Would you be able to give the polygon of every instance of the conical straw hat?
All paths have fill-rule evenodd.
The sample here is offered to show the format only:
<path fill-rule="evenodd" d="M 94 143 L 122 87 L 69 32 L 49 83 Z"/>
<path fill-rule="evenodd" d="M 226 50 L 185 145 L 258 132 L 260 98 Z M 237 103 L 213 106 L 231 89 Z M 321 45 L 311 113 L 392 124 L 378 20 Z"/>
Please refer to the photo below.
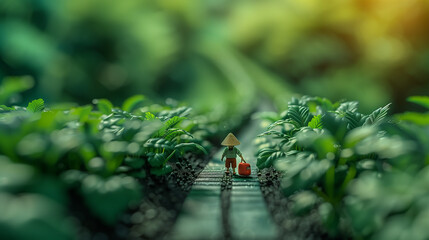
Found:
<path fill-rule="evenodd" d="M 240 145 L 240 143 L 236 137 L 231 133 L 229 133 L 226 138 L 222 141 L 221 145 L 226 146 L 233 146 Z"/>

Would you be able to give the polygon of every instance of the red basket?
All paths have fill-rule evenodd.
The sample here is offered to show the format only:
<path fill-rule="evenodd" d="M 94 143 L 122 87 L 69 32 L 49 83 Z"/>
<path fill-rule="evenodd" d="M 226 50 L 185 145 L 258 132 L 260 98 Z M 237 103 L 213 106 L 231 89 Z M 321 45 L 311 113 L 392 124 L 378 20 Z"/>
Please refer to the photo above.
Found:
<path fill-rule="evenodd" d="M 251 168 L 249 163 L 245 163 L 241 162 L 240 164 L 239 162 L 238 171 L 239 175 L 242 175 L 247 176 L 251 174 Z"/>

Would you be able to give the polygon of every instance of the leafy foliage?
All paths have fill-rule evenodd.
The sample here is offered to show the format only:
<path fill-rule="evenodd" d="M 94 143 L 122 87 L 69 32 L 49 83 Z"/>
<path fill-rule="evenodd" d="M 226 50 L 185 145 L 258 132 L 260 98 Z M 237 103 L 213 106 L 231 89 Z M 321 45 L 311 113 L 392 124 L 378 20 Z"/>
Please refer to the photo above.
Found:
<path fill-rule="evenodd" d="M 24 76 L 22 77 L 10 77 L 3 79 L 3 81 L 0 86 L 0 104 L 8 104 L 8 101 L 15 95 L 26 90 L 31 89 L 34 84 L 34 79 L 28 76 Z"/>
<path fill-rule="evenodd" d="M 192 133 L 199 128 L 198 122 L 192 119 L 190 108 L 184 107 L 173 108 L 169 106 L 141 106 L 143 97 L 139 95 L 130 98 L 123 103 L 124 109 L 117 108 L 108 99 L 98 99 L 93 101 L 97 108 L 90 105 L 73 107 L 65 110 L 45 108 L 43 99 L 31 101 L 26 108 L 2 106 L 0 121 L 0 177 L 5 180 L 0 183 L 0 198 L 14 198 L 6 194 L 25 193 L 34 186 L 49 187 L 53 184 L 57 195 L 40 197 L 41 204 L 47 202 L 44 198 L 54 198 L 54 201 L 59 201 L 59 209 L 64 209 L 67 203 L 68 191 L 75 191 L 81 196 L 88 211 L 107 225 L 114 225 L 131 204 L 138 202 L 142 197 L 142 190 L 138 180 L 142 180 L 150 175 L 165 176 L 174 170 L 169 162 L 181 161 L 185 154 L 192 153 L 196 155 L 207 154 L 207 150 L 201 144 L 208 145 L 200 138 L 194 137 Z M 52 230 L 52 235 L 70 234 L 70 224 L 65 224 L 65 229 Z M 58 217 L 38 215 L 33 218 L 52 223 Z M 38 172 L 50 176 L 49 180 L 41 182 Z M 0 218 L 0 229 L 5 226 Z M 44 192 L 36 192 L 36 194 L 43 196 Z"/>
<path fill-rule="evenodd" d="M 97 105 L 98 110 L 102 113 L 107 115 L 111 113 L 112 111 L 113 105 L 109 100 L 105 99 L 97 99 L 93 100 L 93 103 Z"/>
<path fill-rule="evenodd" d="M 323 128 L 321 120 L 321 115 L 317 115 L 312 118 L 312 119 L 308 124 L 308 126 L 315 129 L 318 128 L 316 129 L 321 129 Z"/>
<path fill-rule="evenodd" d="M 123 110 L 128 112 L 132 112 L 137 108 L 144 102 L 145 97 L 142 95 L 135 95 L 135 96 L 128 98 L 123 104 L 122 108 Z"/>
<path fill-rule="evenodd" d="M 357 111 L 358 102 L 332 103 L 317 97 L 304 97 L 300 99 L 292 99 L 289 103 L 289 109 L 281 114 L 281 119 L 272 119 L 273 123 L 258 137 L 262 139 L 258 153 L 257 167 L 261 169 L 273 167 L 282 173 L 281 186 L 284 192 L 292 201 L 292 208 L 296 214 L 305 214 L 316 208 L 321 213 L 320 219 L 327 233 L 333 238 L 350 237 L 350 228 L 355 231 L 353 236 L 358 239 L 362 238 L 387 239 L 392 236 L 393 229 L 379 225 L 380 219 L 393 220 L 390 215 L 400 213 L 402 221 L 409 221 L 411 200 L 415 202 L 414 197 L 396 198 L 396 183 L 395 176 L 408 178 L 429 164 L 429 153 L 425 144 L 429 143 L 427 123 L 424 128 L 405 122 L 404 115 L 398 115 L 403 122 L 395 122 L 388 118 L 389 104 L 374 111 L 368 116 Z M 390 199 L 399 199 L 396 206 L 392 201 L 392 205 L 380 206 L 386 203 Z M 418 102 L 425 102 L 424 98 L 416 98 Z M 417 232 L 410 232 L 410 236 L 416 236 Z M 404 185 L 411 186 L 412 179 Z M 380 191 L 371 188 L 375 184 Z M 380 179 L 379 176 L 387 176 Z"/>
<path fill-rule="evenodd" d="M 291 105 L 285 117 L 286 118 L 290 121 L 290 123 L 294 125 L 297 128 L 303 127 L 308 125 L 308 123 L 310 120 L 309 107 Z"/>
<path fill-rule="evenodd" d="M 114 224 L 124 211 L 127 209 L 128 205 L 134 201 L 138 201 L 141 197 L 141 193 L 135 189 L 139 189 L 138 183 L 134 178 L 127 176 L 114 176 L 104 179 L 96 175 L 89 175 L 82 180 L 81 193 L 91 212 L 98 216 L 107 224 Z"/>
<path fill-rule="evenodd" d="M 400 114 L 396 115 L 396 118 L 401 121 L 409 122 L 423 126 L 427 125 L 429 124 L 429 97 L 427 96 L 413 96 L 415 97 L 410 97 L 409 96 L 408 101 L 415 103 L 422 106 L 426 108 L 428 108 L 428 111 L 424 113 L 416 112 L 407 112 Z"/>
<path fill-rule="evenodd" d="M 412 96 L 406 99 L 408 100 L 408 101 L 422 106 L 429 110 L 429 97 L 427 96 Z"/>
<path fill-rule="evenodd" d="M 36 100 L 35 100 L 29 103 L 27 107 L 27 110 L 34 113 L 37 112 L 41 112 L 44 108 L 44 100 L 42 99 L 38 99 Z"/>
<path fill-rule="evenodd" d="M 359 103 L 355 101 L 351 101 L 349 102 L 341 103 L 339 107 L 335 110 L 338 115 L 342 116 L 346 113 L 352 113 L 357 111 Z"/>
<path fill-rule="evenodd" d="M 332 103 L 328 100 L 317 97 L 308 97 L 306 96 L 300 99 L 294 98 L 289 102 L 289 109 L 280 114 L 281 118 L 270 124 L 267 131 L 258 136 L 265 137 L 274 136 L 275 139 L 270 139 L 283 148 L 278 150 L 286 153 L 290 151 L 303 150 L 314 145 L 314 149 L 319 149 L 319 153 L 325 152 L 320 150 L 316 143 L 306 144 L 307 139 L 319 139 L 320 143 L 324 143 L 326 148 L 330 149 L 335 145 L 342 143 L 347 132 L 353 129 L 366 125 L 373 125 L 382 121 L 386 116 L 389 105 L 376 110 L 368 116 L 357 112 L 357 102 Z M 263 151 L 258 154 L 258 162 L 265 162 L 268 158 Z M 298 139 L 298 145 L 294 144 L 297 136 L 301 136 Z M 273 164 L 261 165 L 269 168 Z"/>
<path fill-rule="evenodd" d="M 367 119 L 368 118 L 364 115 L 360 113 L 356 112 L 345 112 L 344 115 L 345 119 L 347 122 L 347 127 L 349 130 L 360 127 L 364 125 Z"/>
<path fill-rule="evenodd" d="M 384 120 L 387 115 L 389 108 L 390 104 L 387 105 L 376 110 L 369 115 L 368 115 L 364 124 L 365 125 L 369 125 L 378 124 L 383 120 Z"/>

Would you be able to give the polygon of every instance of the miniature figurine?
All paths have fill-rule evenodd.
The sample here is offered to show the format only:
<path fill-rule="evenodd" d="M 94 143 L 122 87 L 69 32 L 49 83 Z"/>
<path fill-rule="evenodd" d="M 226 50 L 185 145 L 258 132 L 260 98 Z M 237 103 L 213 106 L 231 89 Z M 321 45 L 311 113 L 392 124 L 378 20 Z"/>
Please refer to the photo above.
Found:
<path fill-rule="evenodd" d="M 225 173 L 229 174 L 229 168 L 232 167 L 234 176 L 236 174 L 235 169 L 237 165 L 236 162 L 236 155 L 239 155 L 241 159 L 241 162 L 246 162 L 243 157 L 242 154 L 239 149 L 234 146 L 240 145 L 240 143 L 236 137 L 231 133 L 229 133 L 226 138 L 222 141 L 221 145 L 226 146 L 226 147 L 222 155 L 221 161 L 223 161 L 224 157 L 226 157 L 225 164 L 226 169 Z"/>

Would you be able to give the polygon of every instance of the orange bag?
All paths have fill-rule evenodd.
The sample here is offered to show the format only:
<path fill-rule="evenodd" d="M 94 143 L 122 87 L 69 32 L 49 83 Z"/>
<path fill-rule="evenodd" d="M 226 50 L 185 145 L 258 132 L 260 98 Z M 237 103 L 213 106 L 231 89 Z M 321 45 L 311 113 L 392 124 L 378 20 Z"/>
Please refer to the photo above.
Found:
<path fill-rule="evenodd" d="M 247 176 L 251 174 L 251 170 L 250 165 L 251 164 L 247 163 L 240 162 L 238 167 L 238 171 L 239 175 L 242 175 Z"/>

